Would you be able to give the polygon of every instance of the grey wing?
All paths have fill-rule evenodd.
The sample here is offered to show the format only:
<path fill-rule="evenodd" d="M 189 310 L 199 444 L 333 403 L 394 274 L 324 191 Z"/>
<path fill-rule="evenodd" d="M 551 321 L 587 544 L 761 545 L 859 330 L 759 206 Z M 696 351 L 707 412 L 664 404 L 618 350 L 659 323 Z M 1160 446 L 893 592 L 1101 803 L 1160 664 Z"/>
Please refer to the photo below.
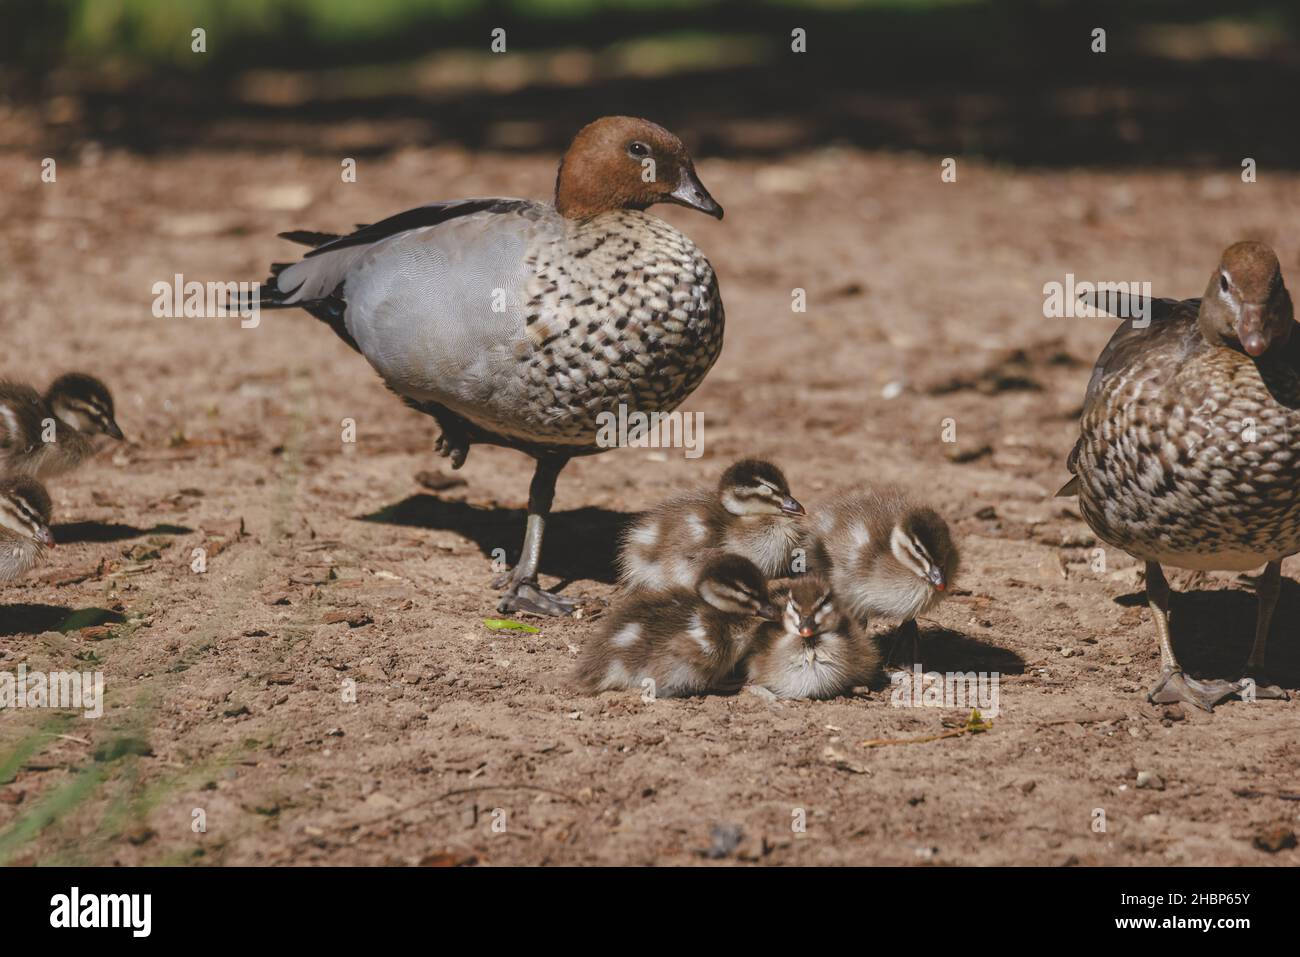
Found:
<path fill-rule="evenodd" d="M 526 335 L 524 316 L 532 250 L 558 235 L 558 216 L 548 207 L 522 200 L 473 200 L 410 211 L 316 248 L 301 261 L 283 269 L 275 280 L 287 306 L 332 296 L 343 304 L 343 325 L 358 347 L 395 392 L 414 400 L 439 402 L 454 409 L 508 407 L 509 397 L 501 393 L 504 379 L 494 373 L 507 364 Z"/>

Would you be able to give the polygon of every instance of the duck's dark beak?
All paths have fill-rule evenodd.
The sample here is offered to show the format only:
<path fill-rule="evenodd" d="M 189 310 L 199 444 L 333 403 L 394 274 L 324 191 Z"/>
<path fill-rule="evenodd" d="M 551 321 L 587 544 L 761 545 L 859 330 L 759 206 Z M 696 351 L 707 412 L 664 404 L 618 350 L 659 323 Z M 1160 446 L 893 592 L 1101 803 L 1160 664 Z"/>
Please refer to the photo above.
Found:
<path fill-rule="evenodd" d="M 680 183 L 668 197 L 669 201 L 700 211 L 721 221 L 724 214 L 723 208 L 715 201 L 700 181 L 693 168 L 688 166 L 682 170 Z"/>
<path fill-rule="evenodd" d="M 806 515 L 806 511 L 800 502 L 790 496 L 786 496 L 783 500 L 781 506 L 781 511 L 787 514 L 794 515 Z"/>
<path fill-rule="evenodd" d="M 1252 357 L 1258 358 L 1269 348 L 1269 340 L 1265 333 L 1263 318 L 1263 307 L 1255 304 L 1246 304 L 1241 307 L 1240 315 L 1237 325 L 1238 338 L 1245 352 Z"/>
<path fill-rule="evenodd" d="M 124 440 L 124 435 L 115 420 L 110 419 L 105 428 L 105 434 L 116 440 Z"/>
<path fill-rule="evenodd" d="M 811 623 L 805 622 L 800 625 L 799 634 L 801 638 L 806 639 L 812 638 L 815 634 L 815 630 Z"/>
<path fill-rule="evenodd" d="M 946 583 L 943 570 L 937 566 L 932 566 L 928 572 L 927 579 L 936 589 L 942 591 L 946 589 Z"/>
<path fill-rule="evenodd" d="M 769 602 L 760 605 L 756 611 L 757 616 L 769 621 L 776 621 L 781 619 L 782 611 Z"/>
<path fill-rule="evenodd" d="M 34 537 L 40 544 L 48 548 L 55 548 L 55 539 L 52 530 L 47 526 L 41 526 L 36 532 Z"/>

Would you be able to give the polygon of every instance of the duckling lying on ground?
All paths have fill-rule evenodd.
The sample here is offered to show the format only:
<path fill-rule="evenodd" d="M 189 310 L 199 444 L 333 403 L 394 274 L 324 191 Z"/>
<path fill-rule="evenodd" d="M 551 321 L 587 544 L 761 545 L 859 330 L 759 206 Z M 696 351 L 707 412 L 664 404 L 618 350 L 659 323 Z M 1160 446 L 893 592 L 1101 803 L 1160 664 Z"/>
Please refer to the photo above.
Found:
<path fill-rule="evenodd" d="M 581 689 L 592 692 L 621 688 L 641 688 L 659 697 L 685 696 L 715 691 L 735 691 L 739 686 L 737 667 L 746 654 L 754 632 L 755 618 L 775 620 L 781 613 L 770 601 L 766 579 L 754 564 L 742 556 L 714 551 L 707 556 L 694 589 L 679 586 L 631 593 L 612 609 L 603 629 L 584 647 L 574 679 Z"/>
<path fill-rule="evenodd" d="M 25 573 L 43 561 L 48 550 L 54 546 L 54 539 L 50 529 L 51 501 L 44 487 L 34 480 L 20 477 L 0 480 L 0 581 L 11 580 Z"/>
<path fill-rule="evenodd" d="M 919 658 L 919 630 L 914 619 L 940 603 L 959 567 L 959 555 L 946 521 L 933 509 L 914 501 L 900 489 L 890 486 L 864 487 L 842 492 L 817 509 L 809 552 L 809 571 L 828 576 L 840 606 L 864 629 L 870 617 L 879 615 L 902 621 L 887 661 L 891 664 L 902 641 L 910 639 L 913 663 Z"/>
<path fill-rule="evenodd" d="M 817 575 L 806 575 L 782 584 L 773 601 L 784 610 L 780 621 L 762 623 L 757 630 L 746 666 L 748 681 L 767 690 L 779 698 L 830 698 L 847 692 L 857 685 L 872 683 L 879 675 L 880 657 L 874 642 L 853 619 L 837 609 L 829 580 Z"/>
<path fill-rule="evenodd" d="M 790 575 L 792 556 L 802 539 L 804 507 L 792 497 L 784 474 L 774 464 L 758 459 L 745 459 L 730 465 L 714 488 L 700 489 L 668 500 L 640 517 L 625 534 L 619 557 L 620 581 L 627 588 L 692 587 L 701 570 L 701 556 L 707 549 L 716 548 L 749 558 L 767 578 Z"/>

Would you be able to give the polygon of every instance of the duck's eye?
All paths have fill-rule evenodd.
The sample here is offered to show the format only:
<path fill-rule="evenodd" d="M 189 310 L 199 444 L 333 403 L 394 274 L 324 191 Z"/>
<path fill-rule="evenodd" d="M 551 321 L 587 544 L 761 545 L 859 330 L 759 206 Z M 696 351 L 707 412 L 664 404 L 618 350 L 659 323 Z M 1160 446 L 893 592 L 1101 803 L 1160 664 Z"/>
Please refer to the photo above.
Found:
<path fill-rule="evenodd" d="M 650 156 L 651 151 L 647 144 L 639 141 L 635 141 L 628 146 L 628 151 L 631 156 L 639 158 Z"/>
<path fill-rule="evenodd" d="M 1227 278 L 1221 274 L 1219 278 L 1221 291 L 1227 293 L 1229 289 L 1229 284 Z"/>

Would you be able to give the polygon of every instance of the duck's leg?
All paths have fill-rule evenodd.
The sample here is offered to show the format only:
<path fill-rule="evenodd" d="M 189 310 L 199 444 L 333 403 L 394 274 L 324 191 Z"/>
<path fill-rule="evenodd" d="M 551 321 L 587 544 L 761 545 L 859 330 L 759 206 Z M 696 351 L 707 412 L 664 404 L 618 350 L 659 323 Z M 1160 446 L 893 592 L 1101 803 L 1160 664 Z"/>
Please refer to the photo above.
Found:
<path fill-rule="evenodd" d="M 920 636 L 919 627 L 915 619 L 911 619 L 902 623 L 897 630 L 886 659 L 885 665 L 905 665 L 909 667 L 921 663 L 920 654 Z M 905 643 L 909 646 L 911 658 L 910 662 L 899 662 L 896 656 Z"/>
<path fill-rule="evenodd" d="M 1265 652 L 1272 619 L 1280 593 L 1281 579 L 1281 561 L 1268 563 L 1257 583 L 1258 613 L 1255 638 L 1242 680 L 1238 684 L 1243 698 L 1258 698 L 1288 700 L 1288 694 L 1278 685 L 1269 683 L 1264 677 Z M 1253 692 L 1249 687 L 1253 683 Z"/>
<path fill-rule="evenodd" d="M 541 589 L 537 581 L 537 571 L 540 560 L 545 523 L 552 505 L 557 477 L 567 462 L 567 457 L 544 456 L 537 459 L 537 465 L 531 482 L 526 530 L 519 561 L 511 572 L 494 580 L 493 586 L 506 588 L 497 609 L 502 613 L 519 611 L 541 615 L 560 616 L 571 614 L 577 606 L 575 602 Z"/>
<path fill-rule="evenodd" d="M 1146 587 L 1149 605 L 1157 628 L 1161 657 L 1161 677 L 1147 696 L 1152 703 L 1166 703 L 1185 702 L 1208 712 L 1220 701 L 1237 691 L 1236 683 L 1219 680 L 1201 682 L 1185 674 L 1173 651 L 1169 621 L 1170 588 L 1159 563 L 1146 562 Z"/>

